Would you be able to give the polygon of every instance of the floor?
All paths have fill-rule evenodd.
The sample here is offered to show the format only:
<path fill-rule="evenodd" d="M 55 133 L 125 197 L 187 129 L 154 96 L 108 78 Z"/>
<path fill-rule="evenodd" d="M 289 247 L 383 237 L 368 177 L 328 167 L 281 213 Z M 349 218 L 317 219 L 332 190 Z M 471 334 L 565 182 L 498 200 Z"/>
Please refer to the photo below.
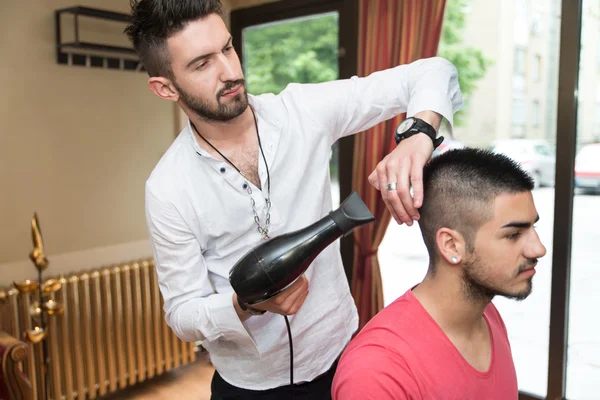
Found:
<path fill-rule="evenodd" d="M 161 400 L 165 399 L 188 400 L 211 400 L 210 384 L 214 370 L 209 361 L 205 352 L 199 356 L 195 362 L 178 368 L 158 377 L 106 397 L 102 400 Z"/>

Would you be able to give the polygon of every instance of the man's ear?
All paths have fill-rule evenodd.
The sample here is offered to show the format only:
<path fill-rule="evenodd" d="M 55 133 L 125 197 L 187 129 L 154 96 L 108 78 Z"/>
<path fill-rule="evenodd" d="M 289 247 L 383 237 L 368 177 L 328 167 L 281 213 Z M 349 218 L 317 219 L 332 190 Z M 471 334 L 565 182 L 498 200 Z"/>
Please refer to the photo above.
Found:
<path fill-rule="evenodd" d="M 464 237 L 458 231 L 443 227 L 439 229 L 436 234 L 436 246 L 441 258 L 445 260 L 448 264 L 455 265 L 460 264 L 466 257 L 466 242 Z"/>
<path fill-rule="evenodd" d="M 179 100 L 179 94 L 177 90 L 170 80 L 164 77 L 150 77 L 148 81 L 149 88 L 154 94 L 163 99 L 173 101 L 175 102 Z"/>

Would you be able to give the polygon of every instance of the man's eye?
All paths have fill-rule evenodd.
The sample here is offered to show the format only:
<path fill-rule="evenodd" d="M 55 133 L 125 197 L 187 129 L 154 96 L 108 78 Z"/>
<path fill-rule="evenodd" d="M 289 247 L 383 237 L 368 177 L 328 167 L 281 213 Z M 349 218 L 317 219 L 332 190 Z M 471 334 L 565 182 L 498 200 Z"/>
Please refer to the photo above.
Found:
<path fill-rule="evenodd" d="M 230 46 L 225 48 L 225 52 L 228 52 L 232 50 L 233 48 L 233 46 Z"/>
<path fill-rule="evenodd" d="M 513 240 L 517 239 L 520 235 L 520 232 L 518 232 L 508 235 L 507 236 L 508 239 Z"/>
<path fill-rule="evenodd" d="M 203 62 L 199 64 L 198 65 L 196 68 L 196 70 L 202 69 L 209 63 L 205 62 Z"/>

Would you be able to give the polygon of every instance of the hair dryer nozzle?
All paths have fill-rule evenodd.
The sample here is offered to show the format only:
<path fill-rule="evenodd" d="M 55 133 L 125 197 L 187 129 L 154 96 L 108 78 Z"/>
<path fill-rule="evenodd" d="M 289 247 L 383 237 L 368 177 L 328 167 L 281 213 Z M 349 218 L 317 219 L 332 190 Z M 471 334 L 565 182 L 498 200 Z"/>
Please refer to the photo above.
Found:
<path fill-rule="evenodd" d="M 342 231 L 344 236 L 350 233 L 356 227 L 366 224 L 375 220 L 374 217 L 368 208 L 356 192 L 352 192 L 351 195 L 346 198 L 338 209 L 329 214 L 336 224 Z"/>

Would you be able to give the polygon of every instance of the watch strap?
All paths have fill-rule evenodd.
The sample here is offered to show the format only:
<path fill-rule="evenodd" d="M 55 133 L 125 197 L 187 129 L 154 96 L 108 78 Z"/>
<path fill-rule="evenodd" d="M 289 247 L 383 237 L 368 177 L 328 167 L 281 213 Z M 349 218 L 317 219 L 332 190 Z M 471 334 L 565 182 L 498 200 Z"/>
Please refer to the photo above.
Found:
<path fill-rule="evenodd" d="M 432 141 L 435 150 L 443 141 L 444 137 L 442 136 L 436 137 L 437 135 L 435 128 L 425 121 L 419 118 L 411 117 L 415 121 L 411 127 L 407 131 L 403 132 L 396 132 L 395 139 L 398 145 L 401 141 L 419 133 L 423 133 L 427 135 Z"/>

